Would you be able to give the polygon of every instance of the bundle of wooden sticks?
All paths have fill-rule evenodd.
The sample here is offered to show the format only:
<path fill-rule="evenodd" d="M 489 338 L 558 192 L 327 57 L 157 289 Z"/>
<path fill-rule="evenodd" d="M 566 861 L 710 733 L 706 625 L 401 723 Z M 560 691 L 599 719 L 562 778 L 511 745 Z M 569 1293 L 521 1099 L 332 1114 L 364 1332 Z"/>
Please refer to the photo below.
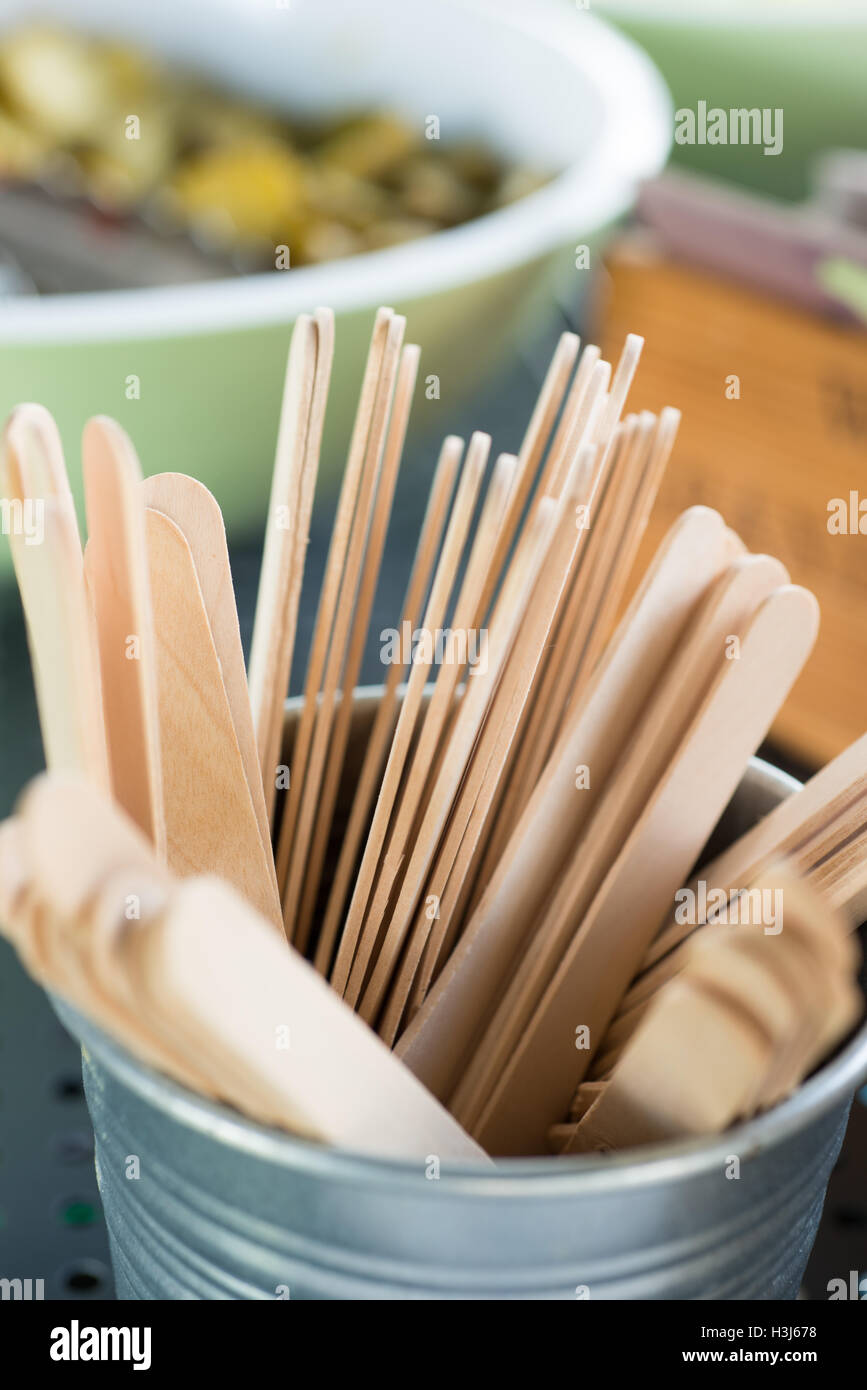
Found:
<path fill-rule="evenodd" d="M 616 370 L 571 334 L 562 335 L 518 453 L 489 460 L 490 437 L 447 438 L 440 453 L 397 631 L 424 637 L 389 663 L 359 762 L 347 784 L 359 681 L 418 366 L 418 348 L 403 345 L 404 320 L 387 309 L 377 314 L 340 492 L 300 707 L 287 743 L 284 722 L 334 345 L 330 312 L 298 319 L 289 356 L 249 669 L 245 671 L 222 518 L 208 490 L 179 473 L 143 478 L 130 441 L 111 420 L 90 420 L 82 441 L 88 534 L 84 555 L 57 431 L 41 407 L 21 406 L 5 427 L 1 460 L 5 496 L 44 506 L 43 544 L 12 536 L 49 768 L 0 836 L 0 916 L 33 972 L 153 1065 L 256 1116 L 332 1143 L 396 1154 L 474 1156 L 582 1148 L 718 1128 L 786 1094 L 851 1026 L 860 1005 L 851 983 L 855 953 L 821 900 L 797 915 L 818 958 L 833 962 L 834 1019 L 781 1003 L 770 1045 L 728 1049 L 739 1083 L 717 1076 L 718 1107 L 690 1105 L 706 1079 L 697 1060 L 685 1071 L 681 1110 L 661 1098 L 656 1120 L 616 1097 L 637 1094 L 665 1051 L 684 1061 L 684 979 L 696 968 L 665 916 L 811 649 L 818 619 L 815 601 L 771 557 L 750 555 L 716 512 L 695 507 L 674 526 L 612 635 L 650 508 L 676 436 L 678 412 L 622 416 L 642 343 L 629 337 Z M 721 873 L 739 891 L 786 852 L 843 908 L 861 904 L 867 857 L 850 856 L 829 876 L 852 826 L 833 797 L 803 791 L 770 815 L 761 853 L 729 851 Z M 867 791 L 867 747 L 855 746 L 845 773 L 848 812 Z M 706 948 L 724 975 L 744 969 L 727 939 L 706 928 Z M 726 1028 L 717 998 L 690 994 L 693 1025 Z M 803 848 L 798 797 L 807 799 L 814 862 Z M 783 952 L 766 937 L 761 968 L 773 976 Z"/>

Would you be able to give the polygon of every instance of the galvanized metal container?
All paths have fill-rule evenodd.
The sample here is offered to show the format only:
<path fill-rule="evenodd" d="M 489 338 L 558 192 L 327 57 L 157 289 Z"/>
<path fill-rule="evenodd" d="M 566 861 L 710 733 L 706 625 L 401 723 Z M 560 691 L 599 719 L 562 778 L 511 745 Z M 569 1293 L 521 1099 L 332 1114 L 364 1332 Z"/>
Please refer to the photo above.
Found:
<path fill-rule="evenodd" d="M 453 1168 L 429 1179 L 420 1165 L 386 1162 L 320 1147 L 250 1122 L 233 1111 L 200 1098 L 142 1065 L 60 1001 L 59 1015 L 82 1042 L 84 1081 L 96 1138 L 97 1172 L 109 1230 L 118 1294 L 121 1299 L 600 1299 L 791 1299 L 796 1296 L 819 1221 L 828 1179 L 841 1146 L 853 1093 L 867 1072 L 867 1026 L 785 1104 L 711 1142 L 676 1143 L 611 1158 L 504 1160 L 494 1172 Z M 765 763 L 754 759 L 719 830 L 729 840 L 798 785 Z M 374 705 L 373 693 L 359 693 L 352 757 L 359 757 Z"/>

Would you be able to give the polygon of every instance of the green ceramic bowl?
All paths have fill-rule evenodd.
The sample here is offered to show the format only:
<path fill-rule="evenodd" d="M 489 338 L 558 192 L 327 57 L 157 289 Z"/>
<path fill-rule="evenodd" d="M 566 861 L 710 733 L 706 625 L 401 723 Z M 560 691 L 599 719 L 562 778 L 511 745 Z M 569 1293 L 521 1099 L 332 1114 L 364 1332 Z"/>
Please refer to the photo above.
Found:
<path fill-rule="evenodd" d="M 736 145 L 674 146 L 674 161 L 788 199 L 801 199 L 808 193 L 811 162 L 820 151 L 835 147 L 867 147 L 867 7 L 862 0 L 681 0 L 594 0 L 594 8 L 642 45 L 666 78 L 676 108 L 695 108 L 702 99 L 711 107 L 783 108 L 784 146 L 779 156 L 765 156 L 761 147 Z"/>
<path fill-rule="evenodd" d="M 454 408 L 503 355 L 513 350 L 519 332 L 563 276 L 577 299 L 588 273 L 575 268 L 575 245 L 591 246 L 591 263 L 607 228 L 629 207 L 638 181 L 662 167 L 671 142 L 671 106 L 661 80 L 640 50 L 584 12 L 544 0 L 47 0 L 40 10 L 96 32 L 119 34 L 265 100 L 311 113 L 388 105 L 414 121 L 440 116 L 442 138 L 477 135 L 505 154 L 556 173 L 544 189 L 500 211 L 420 242 L 325 265 L 167 289 L 6 300 L 0 310 L 0 413 L 22 400 L 40 400 L 58 417 L 74 478 L 83 421 L 97 411 L 115 416 L 130 431 L 146 473 L 165 469 L 189 470 L 212 487 L 235 534 L 262 525 L 277 425 L 283 373 L 292 320 L 323 303 L 337 313 L 335 363 L 322 471 L 333 482 L 341 465 L 375 307 L 389 303 L 409 316 L 409 339 L 422 344 L 422 395 L 416 412 L 445 433 Z M 0 27 L 26 14 L 31 0 L 0 0 Z M 435 407 L 424 399 L 423 382 L 428 373 L 440 377 L 440 397 Z M 140 379 L 140 399 L 127 399 L 127 378 Z"/>

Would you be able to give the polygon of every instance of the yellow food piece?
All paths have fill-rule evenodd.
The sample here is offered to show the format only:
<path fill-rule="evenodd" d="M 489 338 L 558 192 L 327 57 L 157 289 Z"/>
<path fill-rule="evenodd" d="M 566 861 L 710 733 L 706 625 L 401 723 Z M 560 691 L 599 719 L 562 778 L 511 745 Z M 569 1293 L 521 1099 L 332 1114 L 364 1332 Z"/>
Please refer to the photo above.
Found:
<path fill-rule="evenodd" d="M 304 164 L 285 147 L 271 142 L 249 143 L 207 150 L 189 160 L 179 169 L 172 183 L 173 201 L 181 216 L 197 230 L 223 243 L 263 240 L 291 246 L 290 238 L 304 216 L 307 203 Z"/>
<path fill-rule="evenodd" d="M 152 98 L 162 84 L 162 73 L 155 63 L 139 50 L 117 43 L 98 45 L 99 61 L 116 98 L 122 104 L 146 96 Z"/>
<path fill-rule="evenodd" d="M 322 164 L 330 164 L 362 178 L 375 177 L 406 156 L 417 145 L 417 136 L 403 120 L 388 113 L 375 113 L 356 118 L 347 123 L 319 146 L 317 154 Z"/>
<path fill-rule="evenodd" d="M 313 160 L 309 162 L 307 185 L 311 205 L 315 212 L 332 221 L 336 220 L 357 231 L 367 229 L 373 222 L 392 216 L 398 210 L 394 194 L 369 180 L 360 178 L 342 169 Z"/>
<path fill-rule="evenodd" d="M 47 28 L 39 27 L 17 31 L 5 38 L 0 48 L 0 85 L 12 110 L 30 122 L 38 131 L 66 143 L 97 136 L 112 106 L 112 85 L 108 71 L 100 62 L 92 45 L 85 38 Z"/>
<path fill-rule="evenodd" d="M 81 155 L 80 162 L 85 175 L 86 189 L 95 202 L 114 208 L 131 208 L 169 175 L 174 163 L 176 151 L 174 124 L 164 105 L 147 105 L 137 101 L 129 112 L 114 111 L 101 132 L 99 144 Z"/>
<path fill-rule="evenodd" d="M 178 119 L 179 131 L 185 141 L 203 147 L 280 141 L 288 146 L 290 142 L 275 118 L 256 109 L 196 87 L 188 87 L 180 93 Z"/>
<path fill-rule="evenodd" d="M 452 224 L 466 220 L 477 212 L 478 196 L 443 161 L 430 157 L 418 157 L 408 162 L 401 172 L 400 190 L 403 209 L 411 216 Z"/>

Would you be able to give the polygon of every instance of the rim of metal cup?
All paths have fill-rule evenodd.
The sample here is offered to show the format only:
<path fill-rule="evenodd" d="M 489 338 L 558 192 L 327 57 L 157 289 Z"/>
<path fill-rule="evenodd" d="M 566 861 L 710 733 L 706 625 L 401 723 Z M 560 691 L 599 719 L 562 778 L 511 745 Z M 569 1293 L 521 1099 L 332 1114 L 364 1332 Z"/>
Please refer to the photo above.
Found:
<path fill-rule="evenodd" d="M 528 1197 L 528 1182 L 534 1195 L 551 1196 L 580 1187 L 585 1192 L 641 1187 L 719 1169 L 733 1150 L 747 1156 L 778 1145 L 854 1093 L 867 1076 L 867 1021 L 852 1039 L 827 1063 L 780 1105 L 715 1137 L 676 1141 L 603 1156 L 547 1156 L 497 1159 L 494 1171 L 468 1163 L 448 1163 L 439 1180 L 457 1194 L 503 1197 L 511 1188 Z M 53 996 L 55 1008 L 85 1049 L 131 1090 L 178 1122 L 242 1151 L 281 1166 L 372 1186 L 417 1185 L 418 1163 L 327 1147 L 263 1125 L 220 1103 L 201 1097 L 136 1059 L 64 1001 Z M 788 796 L 801 784 L 763 759 L 753 757 L 747 767 Z M 361 707 L 377 699 L 377 687 L 358 687 L 354 701 Z M 286 702 L 286 715 L 296 712 L 302 701 L 294 698 Z"/>

